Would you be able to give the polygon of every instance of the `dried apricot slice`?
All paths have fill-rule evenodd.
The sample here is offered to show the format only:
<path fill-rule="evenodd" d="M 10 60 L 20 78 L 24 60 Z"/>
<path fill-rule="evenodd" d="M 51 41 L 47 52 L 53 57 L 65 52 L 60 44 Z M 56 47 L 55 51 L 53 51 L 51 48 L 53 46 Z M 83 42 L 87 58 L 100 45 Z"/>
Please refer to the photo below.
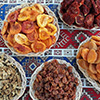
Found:
<path fill-rule="evenodd" d="M 24 23 L 23 21 L 22 28 L 22 32 L 28 34 L 33 32 L 35 28 L 35 26 L 34 22 L 30 21 L 25 21 Z"/>
<path fill-rule="evenodd" d="M 32 33 L 26 34 L 28 39 L 29 39 L 30 42 L 35 42 L 33 41 L 38 39 L 38 34 L 36 30 L 35 29 Z"/>
<path fill-rule="evenodd" d="M 87 43 L 82 44 L 82 47 L 89 48 L 89 43 L 90 41 L 85 42 Z"/>
<path fill-rule="evenodd" d="M 95 50 L 93 49 L 91 49 L 88 54 L 87 57 L 88 64 L 89 63 L 94 63 L 95 62 L 97 58 L 97 54 Z"/>
<path fill-rule="evenodd" d="M 3 36 L 6 32 L 8 27 L 8 22 L 4 21 L 4 23 L 3 27 L 1 31 L 1 33 Z"/>
<path fill-rule="evenodd" d="M 21 9 L 20 12 L 21 13 L 23 13 L 25 11 L 30 11 L 31 9 L 31 7 L 25 7 Z"/>
<path fill-rule="evenodd" d="M 87 60 L 87 56 L 89 52 L 89 49 L 87 48 L 83 48 L 81 54 L 82 58 L 85 60 Z"/>
<path fill-rule="evenodd" d="M 89 70 L 94 74 L 96 74 L 97 73 L 96 66 L 95 64 L 89 64 Z"/>
<path fill-rule="evenodd" d="M 96 45 L 100 46 L 100 42 L 93 39 L 91 39 L 91 41 L 95 42 Z"/>
<path fill-rule="evenodd" d="M 31 48 L 25 45 L 20 45 L 22 44 L 15 43 L 14 46 L 13 46 L 16 51 L 21 54 L 26 54 L 32 52 Z"/>
<path fill-rule="evenodd" d="M 54 18 L 52 16 L 48 15 L 48 23 L 52 23 L 54 20 Z"/>
<path fill-rule="evenodd" d="M 9 22 L 15 22 L 17 20 L 18 16 L 18 11 L 13 11 L 15 12 L 12 12 L 8 15 L 7 20 Z"/>
<path fill-rule="evenodd" d="M 18 19 L 18 21 L 25 21 L 30 18 L 30 12 L 28 11 L 23 11 L 23 12 L 19 14 Z"/>
<path fill-rule="evenodd" d="M 97 41 L 100 41 L 100 37 L 98 36 L 92 36 L 92 40 L 93 39 Z"/>
<path fill-rule="evenodd" d="M 95 80 L 98 80 L 96 74 L 93 74 L 88 68 L 87 72 L 90 77 Z"/>
<path fill-rule="evenodd" d="M 79 51 L 76 56 L 76 60 L 77 59 L 81 58 L 82 49 L 85 47 L 80 47 Z"/>
<path fill-rule="evenodd" d="M 99 74 L 100 72 L 100 64 L 99 62 L 96 66 L 96 69 Z"/>
<path fill-rule="evenodd" d="M 88 69 L 89 67 L 89 66 L 88 62 L 82 59 L 80 59 L 79 58 L 78 63 L 80 66 L 81 67 L 84 69 Z"/>
<path fill-rule="evenodd" d="M 14 34 L 10 34 L 7 36 L 7 40 L 11 47 L 12 46 L 13 46 L 15 42 L 14 38 Z"/>
<path fill-rule="evenodd" d="M 48 22 L 48 17 L 49 19 L 48 15 L 44 14 L 40 15 L 38 15 L 37 18 L 37 23 L 39 27 L 45 27 L 46 26 Z"/>
<path fill-rule="evenodd" d="M 23 44 L 30 45 L 30 44 L 28 40 L 27 36 L 21 33 L 16 34 L 14 36 L 14 40 L 19 44 Z"/>
<path fill-rule="evenodd" d="M 22 29 L 21 25 L 17 22 L 13 23 L 10 23 L 10 32 L 11 34 L 15 34 L 20 33 Z"/>
<path fill-rule="evenodd" d="M 39 13 L 43 13 L 44 12 L 44 8 L 39 4 L 35 4 L 32 6 L 32 10 L 35 10 L 39 12 Z"/>
<path fill-rule="evenodd" d="M 96 42 L 90 41 L 89 45 L 89 49 L 92 49 L 97 50 L 97 45 L 94 43 Z"/>
<path fill-rule="evenodd" d="M 51 36 L 52 42 L 53 45 L 56 41 L 56 37 L 55 36 Z"/>
<path fill-rule="evenodd" d="M 42 41 L 46 46 L 46 48 L 48 48 L 52 45 L 52 41 L 51 37 L 47 39 Z"/>
<path fill-rule="evenodd" d="M 100 63 L 100 50 L 98 50 L 97 53 L 97 60 L 95 62 L 96 64 Z"/>
<path fill-rule="evenodd" d="M 41 40 L 45 40 L 49 38 L 51 36 L 48 34 L 48 30 L 45 28 L 39 28 L 39 37 Z"/>
<path fill-rule="evenodd" d="M 33 52 L 37 53 L 38 52 L 42 52 L 46 49 L 46 45 L 42 42 L 38 41 L 33 42 L 31 45 L 31 49 L 32 47 Z"/>
<path fill-rule="evenodd" d="M 57 29 L 55 25 L 51 24 L 47 24 L 47 26 L 45 28 L 49 31 L 47 32 L 51 35 L 54 35 L 57 31 Z"/>
<path fill-rule="evenodd" d="M 30 13 L 30 18 L 27 20 L 32 21 L 36 21 L 37 17 L 39 14 L 37 11 L 33 10 L 31 10 Z"/>
<path fill-rule="evenodd" d="M 100 73 L 97 73 L 96 75 L 98 79 L 99 81 L 100 79 Z"/>

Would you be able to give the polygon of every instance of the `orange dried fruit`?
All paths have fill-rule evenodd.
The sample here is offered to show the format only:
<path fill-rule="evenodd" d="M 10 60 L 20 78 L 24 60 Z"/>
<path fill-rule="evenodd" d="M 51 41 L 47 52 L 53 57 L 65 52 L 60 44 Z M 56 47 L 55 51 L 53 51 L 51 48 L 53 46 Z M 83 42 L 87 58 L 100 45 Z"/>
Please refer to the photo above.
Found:
<path fill-rule="evenodd" d="M 100 72 L 100 64 L 99 62 L 96 66 L 96 69 L 99 74 Z"/>
<path fill-rule="evenodd" d="M 31 45 L 30 44 L 28 40 L 27 36 L 21 33 L 16 34 L 14 36 L 14 40 L 19 44 Z"/>
<path fill-rule="evenodd" d="M 3 36 L 6 32 L 8 27 L 8 22 L 4 21 L 4 23 L 3 27 L 1 31 L 1 33 Z"/>
<path fill-rule="evenodd" d="M 31 10 L 30 13 L 30 18 L 27 20 L 32 21 L 36 21 L 37 17 L 39 14 L 37 11 L 33 10 Z"/>
<path fill-rule="evenodd" d="M 17 22 L 13 23 L 10 23 L 10 26 L 9 33 L 14 34 L 20 33 L 22 29 L 22 26 Z"/>
<path fill-rule="evenodd" d="M 46 46 L 46 48 L 48 48 L 52 45 L 52 41 L 51 37 L 47 39 L 42 41 Z"/>
<path fill-rule="evenodd" d="M 95 42 L 91 41 L 89 43 L 89 49 L 92 49 L 97 50 L 97 46 Z"/>
<path fill-rule="evenodd" d="M 98 80 L 96 74 L 93 74 L 88 68 L 87 72 L 90 77 L 95 80 Z"/>
<path fill-rule="evenodd" d="M 39 37 L 41 40 L 45 40 L 49 38 L 50 38 L 50 34 L 49 36 L 48 31 L 46 28 L 39 28 Z"/>
<path fill-rule="evenodd" d="M 18 11 L 13 11 L 15 12 L 12 12 L 8 15 L 7 20 L 9 22 L 15 22 L 17 20 L 18 16 Z"/>
<path fill-rule="evenodd" d="M 8 33 L 4 33 L 6 34 L 2 35 L 3 39 L 7 41 L 7 39 Z"/>
<path fill-rule="evenodd" d="M 16 23 L 10 23 L 10 28 L 9 32 L 12 34 L 16 34 L 21 32 L 22 27 L 21 26 L 18 22 L 14 22 Z"/>
<path fill-rule="evenodd" d="M 96 75 L 98 80 L 100 80 L 100 73 L 97 73 Z"/>
<path fill-rule="evenodd" d="M 100 63 L 100 50 L 98 50 L 97 53 L 97 60 L 95 62 L 96 64 Z"/>
<path fill-rule="evenodd" d="M 95 64 L 89 64 L 89 70 L 94 74 L 96 74 L 97 73 L 96 66 Z"/>
<path fill-rule="evenodd" d="M 87 48 L 83 48 L 81 54 L 82 58 L 85 60 L 87 60 L 87 56 L 89 52 L 89 49 Z"/>
<path fill-rule="evenodd" d="M 48 15 L 48 23 L 53 23 L 54 22 L 54 18 L 52 16 Z"/>
<path fill-rule="evenodd" d="M 89 48 L 89 45 L 90 41 L 85 42 L 87 43 L 82 44 L 82 47 L 87 48 Z"/>
<path fill-rule="evenodd" d="M 37 53 L 38 52 L 42 52 L 46 49 L 46 45 L 42 42 L 38 41 L 34 41 L 31 45 L 31 47 L 33 51 L 33 52 Z"/>
<path fill-rule="evenodd" d="M 91 39 L 91 41 L 95 42 L 96 45 L 100 46 L 100 42 L 95 40 Z"/>
<path fill-rule="evenodd" d="M 43 28 L 44 27 L 47 25 L 48 21 L 48 15 L 44 14 L 40 15 L 38 15 L 37 18 L 37 22 L 38 26 Z"/>
<path fill-rule="evenodd" d="M 22 25 L 22 32 L 27 34 L 32 33 L 35 29 L 35 25 L 33 21 L 24 21 Z"/>
<path fill-rule="evenodd" d="M 52 42 L 53 45 L 56 41 L 56 37 L 55 36 L 51 36 Z"/>
<path fill-rule="evenodd" d="M 31 9 L 31 7 L 25 7 L 21 9 L 20 12 L 21 13 L 23 13 L 25 11 L 30 11 Z"/>
<path fill-rule="evenodd" d="M 49 31 L 47 32 L 51 35 L 54 35 L 57 31 L 57 29 L 55 25 L 51 24 L 47 24 L 47 26 L 45 28 Z"/>
<path fill-rule="evenodd" d="M 88 69 L 89 67 L 89 66 L 88 62 L 83 59 L 78 59 L 78 63 L 80 66 L 81 67 L 84 69 Z"/>
<path fill-rule="evenodd" d="M 32 42 L 33 42 L 38 39 L 38 34 L 36 30 L 35 29 L 32 33 L 26 34 L 29 41 Z"/>
<path fill-rule="evenodd" d="M 85 47 L 80 47 L 79 51 L 76 56 L 76 60 L 77 59 L 81 58 L 82 49 Z"/>
<path fill-rule="evenodd" d="M 30 12 L 28 11 L 24 11 L 18 15 L 18 21 L 25 21 L 29 19 L 30 17 Z"/>
<path fill-rule="evenodd" d="M 12 46 L 13 48 L 14 43 L 15 45 L 14 34 L 10 34 L 7 36 L 7 40 L 11 47 Z"/>
<path fill-rule="evenodd" d="M 32 6 L 32 10 L 35 10 L 39 12 L 39 13 L 43 13 L 44 12 L 44 8 L 39 4 L 35 4 Z"/>
<path fill-rule="evenodd" d="M 88 54 L 87 59 L 88 63 L 94 63 L 95 62 L 97 58 L 97 54 L 95 50 L 93 49 L 91 49 Z"/>
<path fill-rule="evenodd" d="M 21 54 L 27 54 L 31 52 L 32 52 L 31 48 L 25 45 L 20 44 L 16 43 L 15 42 L 14 46 L 13 46 L 16 51 Z"/>
<path fill-rule="evenodd" d="M 93 39 L 97 41 L 100 41 L 100 37 L 98 36 L 92 36 L 92 40 Z"/>

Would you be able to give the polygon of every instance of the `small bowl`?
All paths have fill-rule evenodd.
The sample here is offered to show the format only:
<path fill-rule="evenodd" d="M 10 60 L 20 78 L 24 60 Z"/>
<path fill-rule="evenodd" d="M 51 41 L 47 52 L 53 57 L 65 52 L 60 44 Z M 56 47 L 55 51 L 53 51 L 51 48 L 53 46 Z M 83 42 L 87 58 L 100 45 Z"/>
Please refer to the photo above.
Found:
<path fill-rule="evenodd" d="M 63 60 L 57 59 L 57 61 L 61 64 L 66 64 L 68 66 L 72 66 L 73 69 L 72 70 L 74 76 L 78 78 L 79 82 L 79 86 L 78 84 L 76 91 L 76 96 L 75 100 L 80 100 L 81 95 L 82 91 L 82 84 L 81 79 L 79 75 L 73 66 L 69 63 Z M 38 100 L 35 96 L 35 91 L 33 89 L 33 84 L 35 80 L 37 75 L 39 72 L 40 71 L 41 71 L 44 66 L 44 63 L 38 67 L 34 72 L 31 77 L 30 83 L 29 86 L 30 88 L 29 93 L 32 99 L 34 100 Z M 53 60 L 49 60 L 48 62 L 50 62 L 55 59 L 51 59 Z"/>

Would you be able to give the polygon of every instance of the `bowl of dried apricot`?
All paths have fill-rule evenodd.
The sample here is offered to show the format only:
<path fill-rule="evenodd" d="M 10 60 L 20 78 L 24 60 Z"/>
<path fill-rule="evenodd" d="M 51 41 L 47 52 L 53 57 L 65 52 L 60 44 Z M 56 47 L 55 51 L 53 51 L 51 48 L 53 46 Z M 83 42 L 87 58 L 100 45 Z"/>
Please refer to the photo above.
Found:
<path fill-rule="evenodd" d="M 25 73 L 21 65 L 11 57 L 5 54 L 0 52 L 0 100 L 17 100 L 24 94 L 26 87 L 26 78 Z"/>
<path fill-rule="evenodd" d="M 32 99 L 35 100 L 80 100 L 81 95 L 82 91 L 82 84 L 81 79 L 79 75 L 75 69 L 71 64 L 66 62 L 66 61 L 58 59 L 54 59 L 50 60 L 44 63 L 37 68 L 34 72 L 31 77 L 30 86 L 30 88 L 29 93 Z"/>
<path fill-rule="evenodd" d="M 14 8 L 10 9 L 8 14 L 6 16 L 4 22 L 3 27 L 1 32 L 6 45 L 7 45 L 9 49 L 13 52 L 18 55 L 31 56 L 35 56 L 40 55 L 42 54 L 53 46 L 56 42 L 59 36 L 60 31 L 58 23 L 58 21 L 55 15 L 48 7 L 44 5 L 37 4 L 31 3 L 33 4 L 25 4 L 17 6 Z"/>
<path fill-rule="evenodd" d="M 99 4 L 99 0 L 95 1 L 96 0 L 61 0 L 61 2 L 59 6 L 58 7 L 58 13 L 60 18 L 65 24 L 71 28 L 86 29 L 100 29 L 100 9 L 99 11 L 100 7 Z"/>
<path fill-rule="evenodd" d="M 98 36 L 92 36 L 92 37 L 82 42 L 79 46 L 76 58 L 77 59 L 77 63 L 79 68 L 84 75 L 91 84 L 99 91 L 100 91 L 100 37 Z"/>

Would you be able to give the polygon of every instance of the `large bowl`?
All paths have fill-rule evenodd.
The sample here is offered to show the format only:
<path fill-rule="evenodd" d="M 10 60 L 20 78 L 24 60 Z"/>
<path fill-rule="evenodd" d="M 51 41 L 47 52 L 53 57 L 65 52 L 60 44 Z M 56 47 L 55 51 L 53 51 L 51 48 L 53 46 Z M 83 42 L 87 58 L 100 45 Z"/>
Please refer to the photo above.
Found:
<path fill-rule="evenodd" d="M 62 17 L 63 15 L 60 13 L 61 3 L 58 5 L 58 14 L 63 23 L 69 28 L 72 29 L 85 30 L 100 30 L 100 29 L 99 25 L 98 27 L 96 23 L 93 28 L 89 29 L 83 27 L 79 27 L 75 25 L 69 25 L 64 21 Z M 64 0 L 59 1 L 62 2 Z"/>
<path fill-rule="evenodd" d="M 11 57 L 6 54 L 0 52 L 0 56 L 2 56 L 7 59 L 9 60 L 7 61 L 9 61 L 14 65 L 16 66 L 21 76 L 22 83 L 22 87 L 19 95 L 17 95 L 11 100 L 17 100 L 24 94 L 26 87 L 26 78 L 25 73 L 21 65 Z"/>
<path fill-rule="evenodd" d="M 79 58 L 78 60 L 77 58 L 76 62 L 80 71 L 81 71 L 86 78 L 93 86 L 95 88 L 99 91 L 100 91 L 100 84 L 93 79 L 89 76 L 86 70 L 81 67 L 80 66 L 78 63 Z M 77 55 L 79 51 L 79 49 L 81 46 L 83 44 L 90 40 L 92 38 L 89 38 L 80 43 L 79 47 L 78 48 Z"/>
<path fill-rule="evenodd" d="M 34 100 L 38 100 L 35 96 L 35 91 L 33 89 L 33 84 L 35 80 L 37 75 L 39 72 L 40 71 L 43 69 L 44 65 L 44 63 L 38 67 L 34 72 L 31 77 L 30 84 L 29 83 L 30 88 L 29 93 L 32 99 Z M 81 79 L 79 75 L 75 69 L 76 68 L 72 67 L 73 68 L 72 71 L 74 76 L 78 78 L 79 82 L 78 80 L 79 84 L 77 87 L 76 92 L 76 96 L 75 100 L 80 100 L 81 95 L 82 91 L 82 84 Z M 61 64 L 66 64 L 66 66 L 72 66 L 71 64 L 63 60 L 57 59 L 57 61 Z M 55 59 L 51 59 L 53 60 L 49 60 L 48 62 L 50 62 Z"/>
<path fill-rule="evenodd" d="M 55 15 L 54 12 L 53 12 L 49 9 L 50 8 L 46 6 L 41 4 L 45 9 L 47 11 L 48 15 L 52 16 L 54 19 L 54 23 L 53 23 L 57 28 L 57 32 L 53 35 L 56 37 L 56 41 L 58 40 L 60 32 L 60 29 L 58 24 L 58 20 Z M 27 57 L 32 56 L 37 56 L 41 55 L 47 51 L 53 46 L 56 44 L 51 45 L 48 49 L 47 49 L 43 52 L 34 53 L 34 52 L 26 54 L 21 54 L 15 51 L 13 47 L 12 47 L 7 44 L 9 42 L 5 40 L 4 41 L 6 45 L 11 51 L 17 55 L 22 56 L 29 56 Z M 5 17 L 4 21 L 7 21 L 7 18 L 10 13 L 16 11 L 14 10 L 18 10 L 18 9 L 30 6 L 32 6 L 36 3 L 25 3 L 27 4 L 23 4 L 15 7 L 9 10 L 9 11 Z M 2 27 L 3 27 L 3 26 L 2 25 Z M 57 42 L 55 42 L 55 43 L 56 43 Z"/>

